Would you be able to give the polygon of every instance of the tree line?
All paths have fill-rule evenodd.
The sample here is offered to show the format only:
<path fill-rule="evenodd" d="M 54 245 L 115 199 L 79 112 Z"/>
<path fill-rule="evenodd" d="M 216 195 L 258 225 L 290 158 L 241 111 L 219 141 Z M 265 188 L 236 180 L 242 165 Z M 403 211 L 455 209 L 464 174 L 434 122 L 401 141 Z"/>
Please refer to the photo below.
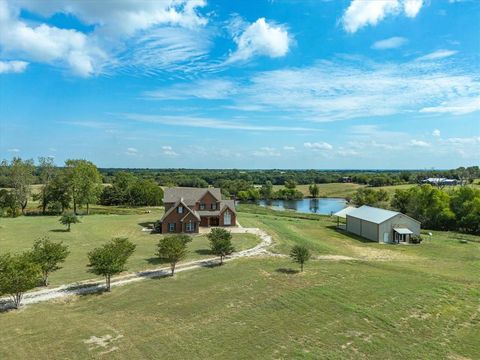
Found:
<path fill-rule="evenodd" d="M 30 199 L 37 201 L 42 215 L 63 213 L 70 209 L 77 215 L 80 208 L 84 209 L 88 215 L 92 204 L 139 206 L 154 206 L 162 204 L 163 190 L 152 180 L 139 178 L 130 173 L 120 172 L 114 177 L 112 186 L 105 186 L 102 182 L 102 176 L 96 165 L 89 161 L 81 159 L 68 159 L 63 167 L 56 167 L 51 158 L 39 158 L 36 165 L 33 160 L 23 160 L 16 156 L 9 162 L 4 160 L 0 165 L 0 170 L 5 188 L 0 190 L 0 214 L 14 217 L 21 214 L 25 215 L 28 203 Z M 32 187 L 37 179 L 40 184 L 38 193 L 32 193 Z"/>

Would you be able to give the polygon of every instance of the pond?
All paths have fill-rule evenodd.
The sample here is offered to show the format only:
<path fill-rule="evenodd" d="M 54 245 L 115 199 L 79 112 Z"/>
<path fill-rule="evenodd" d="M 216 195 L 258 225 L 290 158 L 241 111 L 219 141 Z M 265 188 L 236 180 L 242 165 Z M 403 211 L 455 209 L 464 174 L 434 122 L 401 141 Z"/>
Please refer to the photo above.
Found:
<path fill-rule="evenodd" d="M 301 213 L 311 213 L 325 215 L 329 215 L 338 211 L 346 207 L 348 202 L 342 198 L 314 198 L 316 199 L 307 198 L 298 200 L 261 200 L 257 202 L 258 205 L 271 207 L 275 210 L 292 210 Z"/>

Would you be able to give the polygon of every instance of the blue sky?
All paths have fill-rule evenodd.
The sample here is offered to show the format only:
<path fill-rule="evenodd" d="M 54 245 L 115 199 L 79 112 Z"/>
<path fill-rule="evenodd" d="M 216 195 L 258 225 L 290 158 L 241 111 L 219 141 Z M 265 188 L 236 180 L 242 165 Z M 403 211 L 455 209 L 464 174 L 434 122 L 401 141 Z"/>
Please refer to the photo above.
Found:
<path fill-rule="evenodd" d="M 448 168 L 480 164 L 480 1 L 449 0 L 237 1 L 72 1 L 0 0 L 0 158 L 53 156 L 58 165 L 68 158 L 86 158 L 103 167 L 272 168 Z"/>

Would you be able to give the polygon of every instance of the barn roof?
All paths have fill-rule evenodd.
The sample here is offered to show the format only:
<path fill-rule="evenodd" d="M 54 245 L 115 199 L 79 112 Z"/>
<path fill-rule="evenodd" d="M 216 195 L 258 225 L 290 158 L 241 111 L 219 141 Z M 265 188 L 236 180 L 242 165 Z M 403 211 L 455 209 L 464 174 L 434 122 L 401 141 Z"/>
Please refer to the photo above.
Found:
<path fill-rule="evenodd" d="M 346 216 L 348 213 L 349 215 L 351 211 L 356 209 L 356 208 L 352 206 L 349 206 L 333 214 L 335 216 L 343 218 L 346 218 Z"/>
<path fill-rule="evenodd" d="M 401 213 L 392 211 L 374 207 L 369 206 L 365 205 L 358 208 L 354 209 L 347 214 L 347 216 L 351 216 L 357 218 L 374 223 L 380 224 Z"/>

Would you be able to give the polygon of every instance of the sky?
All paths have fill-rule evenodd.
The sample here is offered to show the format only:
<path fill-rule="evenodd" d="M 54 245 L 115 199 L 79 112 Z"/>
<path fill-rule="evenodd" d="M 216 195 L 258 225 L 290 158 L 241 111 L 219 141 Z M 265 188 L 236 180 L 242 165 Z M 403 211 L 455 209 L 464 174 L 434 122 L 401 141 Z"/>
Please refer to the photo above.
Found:
<path fill-rule="evenodd" d="M 253 0 L 245 1 L 195 0 L 149 1 L 127 0 L 78 1 L 0 0 L 0 159 L 50 157 L 60 166 L 68 158 L 85 158 L 102 167 L 163 168 L 418 169 L 446 169 L 480 164 L 480 2 L 464 0 Z"/>

